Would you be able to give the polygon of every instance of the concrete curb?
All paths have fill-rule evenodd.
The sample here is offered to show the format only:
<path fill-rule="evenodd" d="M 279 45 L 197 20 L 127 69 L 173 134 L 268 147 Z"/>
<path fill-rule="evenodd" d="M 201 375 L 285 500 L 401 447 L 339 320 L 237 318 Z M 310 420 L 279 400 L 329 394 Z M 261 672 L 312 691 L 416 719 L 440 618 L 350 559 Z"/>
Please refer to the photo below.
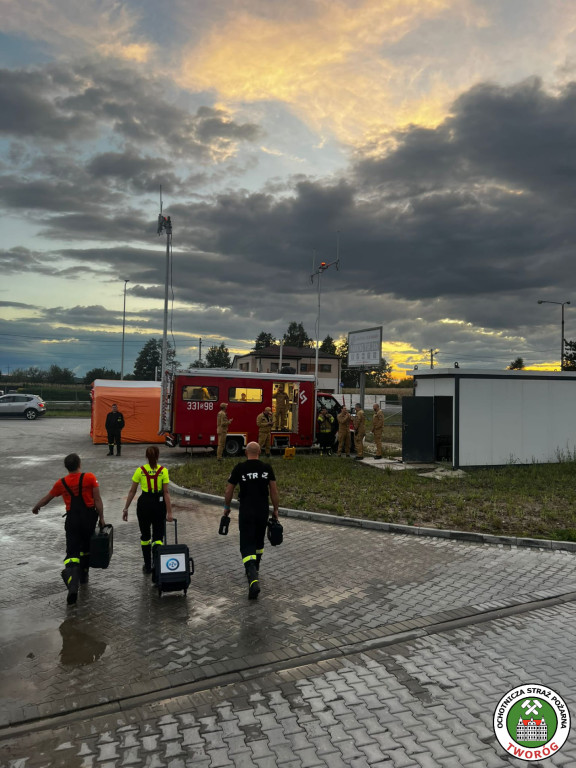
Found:
<path fill-rule="evenodd" d="M 408 535 L 423 536 L 470 542 L 474 543 L 507 546 L 525 547 L 538 549 L 576 552 L 576 542 L 537 539 L 531 538 L 503 536 L 470 532 L 405 525 L 340 516 L 281 507 L 279 511 L 282 516 L 320 523 L 369 529 L 383 532 Z M 222 506 L 224 501 L 223 497 L 189 489 L 183 488 L 171 482 L 170 487 L 174 493 L 211 504 Z M 232 500 L 232 506 L 237 507 L 239 502 Z"/>

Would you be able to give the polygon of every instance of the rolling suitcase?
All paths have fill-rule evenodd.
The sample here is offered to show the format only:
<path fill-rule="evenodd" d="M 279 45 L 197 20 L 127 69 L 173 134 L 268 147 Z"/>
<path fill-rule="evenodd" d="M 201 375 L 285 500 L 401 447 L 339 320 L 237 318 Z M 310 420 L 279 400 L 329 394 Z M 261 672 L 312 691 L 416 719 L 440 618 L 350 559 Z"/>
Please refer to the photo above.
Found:
<path fill-rule="evenodd" d="M 189 547 L 184 544 L 178 544 L 177 529 L 177 519 L 174 519 L 175 544 L 161 544 L 155 549 L 153 578 L 161 598 L 163 592 L 170 592 L 183 590 L 185 596 L 190 582 L 190 577 L 194 572 L 194 563 L 189 554 Z M 165 534 L 165 543 L 168 538 Z"/>
<path fill-rule="evenodd" d="M 109 524 L 102 527 L 97 526 L 90 540 L 90 567 L 95 568 L 104 569 L 108 568 L 113 552 L 113 526 Z"/>

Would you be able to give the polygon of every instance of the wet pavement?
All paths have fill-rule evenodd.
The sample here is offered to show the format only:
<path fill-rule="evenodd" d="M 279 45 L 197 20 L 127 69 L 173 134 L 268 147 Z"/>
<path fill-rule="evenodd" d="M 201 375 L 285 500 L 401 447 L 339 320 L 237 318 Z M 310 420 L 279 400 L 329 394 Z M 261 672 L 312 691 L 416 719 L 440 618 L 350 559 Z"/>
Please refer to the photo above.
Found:
<path fill-rule="evenodd" d="M 517 685 L 539 682 L 562 694 L 576 718 L 576 555 L 572 552 L 480 544 L 285 519 L 285 541 L 280 548 L 267 547 L 261 570 L 262 592 L 258 601 L 248 601 L 235 527 L 227 537 L 217 536 L 221 507 L 174 496 L 180 539 L 189 545 L 197 568 L 186 598 L 180 592 L 160 598 L 142 572 L 134 504 L 128 524 L 120 519 L 132 472 L 144 460 L 144 446 L 124 446 L 122 457 L 106 458 L 106 446 L 91 445 L 88 420 L 45 420 L 0 422 L 0 454 L 5 468 L 1 520 L 3 589 L 0 595 L 1 649 L 0 664 L 2 768 L 49 766 L 290 766 L 502 766 L 527 764 L 505 754 L 490 726 L 499 697 Z M 76 606 L 67 606 L 59 572 L 64 543 L 62 505 L 56 500 L 33 516 L 30 508 L 64 472 L 61 458 L 72 450 L 84 457 L 83 469 L 98 474 L 107 518 L 115 527 L 115 551 L 109 570 L 94 571 Z M 572 734 L 563 748 L 542 765 L 576 765 L 576 742 Z M 185 459 L 181 452 L 162 449 L 161 461 L 169 467 L 183 460 L 196 461 L 200 473 L 205 459 Z M 222 494 L 232 459 L 222 466 Z"/>

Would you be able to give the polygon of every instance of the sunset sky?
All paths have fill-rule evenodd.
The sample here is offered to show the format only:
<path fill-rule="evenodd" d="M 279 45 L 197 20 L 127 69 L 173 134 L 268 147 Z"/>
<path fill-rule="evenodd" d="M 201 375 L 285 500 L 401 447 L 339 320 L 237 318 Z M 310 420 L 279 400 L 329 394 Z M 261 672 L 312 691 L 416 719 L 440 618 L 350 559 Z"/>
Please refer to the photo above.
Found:
<path fill-rule="evenodd" d="M 314 260 L 334 261 L 338 231 L 342 267 L 323 274 L 320 338 L 382 325 L 383 353 L 398 374 L 428 364 L 432 347 L 437 365 L 501 370 L 520 355 L 530 368 L 559 368 L 561 307 L 536 301 L 574 302 L 566 308 L 566 339 L 576 339 L 576 7 L 574 0 L 208 0 L 55 0 L 0 0 L 0 202 L 3 212 L 0 295 L 0 371 L 57 364 L 82 374 L 98 365 L 120 370 L 124 280 L 128 278 L 125 371 L 129 373 L 145 340 L 163 333 L 165 242 L 156 232 L 160 188 L 174 228 L 170 327 L 180 362 L 187 366 L 198 357 L 198 338 L 204 350 L 223 341 L 232 353 L 249 351 L 261 330 L 280 336 L 295 319 L 315 338 L 317 293 L 309 278 Z"/>

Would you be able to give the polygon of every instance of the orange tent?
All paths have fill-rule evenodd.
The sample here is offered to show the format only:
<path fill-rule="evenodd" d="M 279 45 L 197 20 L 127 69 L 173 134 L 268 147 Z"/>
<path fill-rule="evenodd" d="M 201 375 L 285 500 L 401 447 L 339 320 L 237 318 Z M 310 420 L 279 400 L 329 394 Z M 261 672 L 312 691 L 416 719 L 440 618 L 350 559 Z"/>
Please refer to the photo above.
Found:
<path fill-rule="evenodd" d="M 150 381 L 135 381 L 101 380 L 94 380 L 92 391 L 92 403 L 91 436 L 94 444 L 108 444 L 105 426 L 106 416 L 111 411 L 112 405 L 116 403 L 125 420 L 125 426 L 122 432 L 122 443 L 164 443 L 164 436 L 158 434 L 160 413 L 161 393 L 161 383 Z"/>

